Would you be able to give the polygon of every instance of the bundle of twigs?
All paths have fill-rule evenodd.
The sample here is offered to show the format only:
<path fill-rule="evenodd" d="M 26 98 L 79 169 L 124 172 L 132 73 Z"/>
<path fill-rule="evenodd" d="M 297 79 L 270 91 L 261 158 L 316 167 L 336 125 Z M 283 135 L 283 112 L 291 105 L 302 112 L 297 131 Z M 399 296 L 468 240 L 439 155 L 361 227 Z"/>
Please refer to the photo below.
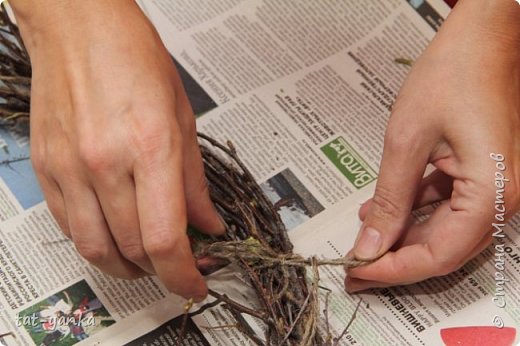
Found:
<path fill-rule="evenodd" d="M 236 326 L 258 345 L 336 345 L 341 336 L 333 338 L 329 335 L 321 335 L 318 326 L 320 316 L 319 299 L 319 277 L 318 266 L 323 264 L 356 266 L 363 263 L 341 259 L 320 261 L 315 258 L 307 259 L 293 253 L 293 247 L 278 214 L 237 154 L 230 141 L 225 146 L 205 135 L 199 134 L 201 149 L 211 197 L 226 224 L 227 232 L 223 238 L 197 242 L 194 247 L 195 255 L 200 258 L 210 257 L 238 263 L 248 278 L 257 295 L 258 305 L 253 309 L 241 305 L 231 300 L 225 295 L 210 290 L 210 294 L 220 303 L 224 303 L 236 320 Z M 3 4 L 0 11 L 0 126 L 28 134 L 29 129 L 31 65 L 17 27 L 10 19 Z M 264 323 L 266 332 L 263 336 L 256 335 L 244 318 L 244 314 L 252 315 Z M 312 270 L 311 279 L 307 279 L 306 267 Z"/>
<path fill-rule="evenodd" d="M 318 299 L 318 275 L 316 262 L 313 258 L 310 262 L 292 254 L 292 245 L 287 235 L 286 230 L 277 213 L 248 170 L 240 161 L 231 143 L 226 147 L 206 136 L 199 136 L 223 152 L 232 162 L 225 161 L 221 155 L 201 144 L 206 174 L 209 184 L 211 197 L 227 225 L 227 233 L 224 241 L 201 246 L 196 251 L 197 256 L 208 256 L 227 259 L 238 262 L 248 277 L 258 296 L 261 309 L 255 311 L 255 316 L 263 321 L 268 326 L 265 345 L 320 345 L 323 341 L 317 333 Z M 309 286 L 307 282 L 305 268 L 309 264 L 314 268 L 314 279 Z M 241 329 L 260 345 L 265 344 L 258 336 L 251 334 L 249 329 Z M 230 309 L 237 321 L 241 320 L 240 312 Z"/>
<path fill-rule="evenodd" d="M 30 103 L 31 67 L 29 57 L 22 40 L 17 26 L 11 20 L 3 4 L 0 10 L 0 126 L 7 127 L 22 134 L 28 133 L 28 126 Z"/>

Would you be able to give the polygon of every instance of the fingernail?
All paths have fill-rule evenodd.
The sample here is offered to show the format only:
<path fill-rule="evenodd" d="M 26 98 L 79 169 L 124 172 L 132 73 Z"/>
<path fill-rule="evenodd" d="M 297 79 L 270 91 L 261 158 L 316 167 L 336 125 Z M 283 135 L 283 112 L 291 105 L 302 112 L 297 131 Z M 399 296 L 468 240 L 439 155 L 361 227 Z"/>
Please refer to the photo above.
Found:
<path fill-rule="evenodd" d="M 367 288 L 355 286 L 354 284 L 350 284 L 344 288 L 346 292 L 351 294 L 359 292 L 364 290 Z"/>
<path fill-rule="evenodd" d="M 191 298 L 197 303 L 199 303 L 206 299 L 208 292 L 207 294 L 207 289 L 205 289 L 200 292 L 196 292 Z"/>
<path fill-rule="evenodd" d="M 346 292 L 349 292 L 350 282 L 351 281 L 349 277 L 347 276 L 344 280 L 344 287 Z"/>
<path fill-rule="evenodd" d="M 363 282 L 363 280 L 347 277 L 344 282 L 345 290 L 348 293 L 354 293 L 365 290 L 366 289 L 370 287 L 367 284 Z"/>
<path fill-rule="evenodd" d="M 375 258 L 382 244 L 382 240 L 380 232 L 375 229 L 371 227 L 365 227 L 361 232 L 361 234 L 355 246 L 354 250 L 356 258 L 362 260 L 367 260 Z"/>
<path fill-rule="evenodd" d="M 357 291 L 358 289 L 358 288 L 353 280 L 347 277 L 344 282 L 344 287 L 346 292 L 349 293 L 353 293 Z"/>
<path fill-rule="evenodd" d="M 194 302 L 199 303 L 205 300 L 207 296 L 198 296 L 193 298 Z"/>
<path fill-rule="evenodd" d="M 197 268 L 202 275 L 205 276 L 209 275 L 228 265 L 230 261 L 224 259 L 208 257 L 197 258 L 197 265 L 196 263 Z"/>

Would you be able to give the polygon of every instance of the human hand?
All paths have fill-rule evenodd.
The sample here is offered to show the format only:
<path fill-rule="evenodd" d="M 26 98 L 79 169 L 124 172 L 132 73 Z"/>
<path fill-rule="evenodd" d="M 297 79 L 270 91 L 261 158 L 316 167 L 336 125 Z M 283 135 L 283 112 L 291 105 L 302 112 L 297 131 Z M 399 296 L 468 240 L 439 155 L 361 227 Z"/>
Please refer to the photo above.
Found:
<path fill-rule="evenodd" d="M 495 199 L 500 185 L 504 184 L 503 198 L 507 212 L 505 218 L 519 210 L 520 158 L 520 31 L 520 8 L 513 2 L 491 2 L 487 0 L 461 1 L 425 52 L 414 65 L 396 100 L 387 129 L 383 156 L 374 197 L 362 206 L 360 213 L 363 224 L 354 247 L 347 256 L 366 260 L 377 259 L 373 264 L 347 270 L 346 289 L 352 292 L 370 288 L 412 283 L 432 277 L 444 275 L 456 270 L 491 244 L 495 214 L 501 214 L 501 207 L 495 208 Z M 410 211 L 436 201 L 443 201 L 426 222 L 410 224 Z M 502 172 L 496 166 L 497 161 L 489 157 L 491 153 L 503 155 L 506 170 Z M 436 166 L 436 171 L 423 180 L 423 175 L 428 162 Z M 503 174 L 509 181 L 501 183 L 496 174 Z"/>
<path fill-rule="evenodd" d="M 26 2 L 20 0 L 13 3 L 34 69 L 31 100 L 31 158 L 49 208 L 66 236 L 71 238 L 82 256 L 105 272 L 121 278 L 134 278 L 155 272 L 168 289 L 187 298 L 203 299 L 208 294 L 203 278 L 197 270 L 186 233 L 187 221 L 200 230 L 213 234 L 223 233 L 223 226 L 209 198 L 200 151 L 197 142 L 194 116 L 171 59 L 154 29 L 134 2 L 121 0 L 88 2 L 43 0 Z"/>

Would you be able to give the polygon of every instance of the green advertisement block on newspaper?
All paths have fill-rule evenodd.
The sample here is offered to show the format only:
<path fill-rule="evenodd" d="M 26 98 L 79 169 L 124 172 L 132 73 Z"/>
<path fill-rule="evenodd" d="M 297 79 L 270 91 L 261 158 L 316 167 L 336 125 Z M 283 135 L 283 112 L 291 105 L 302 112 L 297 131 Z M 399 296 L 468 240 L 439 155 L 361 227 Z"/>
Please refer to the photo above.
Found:
<path fill-rule="evenodd" d="M 338 137 L 321 148 L 322 151 L 341 172 L 357 189 L 360 189 L 376 179 L 377 175 L 376 173 L 347 142 L 343 137 Z"/>

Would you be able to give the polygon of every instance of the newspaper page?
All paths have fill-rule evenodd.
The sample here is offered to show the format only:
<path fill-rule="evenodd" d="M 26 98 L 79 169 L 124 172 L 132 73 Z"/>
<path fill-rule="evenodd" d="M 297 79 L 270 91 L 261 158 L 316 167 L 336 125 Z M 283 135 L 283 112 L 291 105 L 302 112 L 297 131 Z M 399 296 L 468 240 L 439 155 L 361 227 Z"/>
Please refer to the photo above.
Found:
<path fill-rule="evenodd" d="M 170 303 L 172 307 L 177 307 L 177 314 L 182 312 L 183 300 L 170 294 L 155 277 L 148 277 L 133 281 L 119 280 L 103 274 L 80 258 L 71 242 L 63 236 L 45 204 L 40 203 L 0 224 L 0 335 L 9 334 L 0 340 L 8 345 L 72 345 L 95 336 L 104 340 L 128 317 L 139 311 L 144 311 L 158 303 L 162 305 Z M 137 329 L 146 324 L 146 319 L 141 319 L 140 323 L 132 328 Z"/>
<path fill-rule="evenodd" d="M 240 156 L 280 212 L 283 220 L 292 229 L 375 182 L 382 150 L 384 133 L 391 106 L 410 67 L 395 63 L 396 57 L 412 60 L 418 57 L 431 39 L 449 10 L 441 1 L 372 1 L 358 0 L 343 2 L 249 0 L 199 1 L 185 7 L 185 1 L 152 0 L 140 2 L 153 21 L 174 58 L 219 107 L 198 119 L 198 130 L 221 141 L 232 140 Z"/>
<path fill-rule="evenodd" d="M 198 119 L 198 129 L 220 140 L 232 140 L 244 161 L 280 213 L 298 252 L 308 256 L 341 257 L 352 245 L 358 229 L 357 209 L 372 191 L 381 156 L 383 135 L 390 107 L 409 67 L 394 63 L 396 58 L 416 59 L 449 12 L 441 1 L 374 0 L 341 2 L 251 0 L 148 0 L 139 2 L 156 26 L 184 76 L 188 76 L 197 94 L 194 105 L 198 114 L 206 113 Z M 9 345 L 176 345 L 182 324 L 186 327 L 183 345 L 253 345 L 231 325 L 233 320 L 226 310 L 218 307 L 201 311 L 212 299 L 193 307 L 187 321 L 183 315 L 183 300 L 168 293 L 154 277 L 128 282 L 107 277 L 78 257 L 72 244 L 62 236 L 40 195 L 33 201 L 20 191 L 40 191 L 21 186 L 31 179 L 30 165 L 19 169 L 10 150 L 6 155 L 13 160 L 0 171 L 0 335 L 0 342 Z M 504 309 L 493 305 L 495 269 L 493 248 L 452 275 L 411 286 L 376 290 L 351 296 L 343 292 L 343 269 L 328 267 L 322 269 L 323 284 L 330 290 L 330 319 L 332 332 L 338 335 L 352 314 L 359 297 L 364 302 L 354 323 L 339 345 L 452 345 L 462 335 L 481 335 L 483 339 L 499 330 L 513 335 L 518 323 L 518 274 L 517 218 L 504 233 L 508 243 L 503 248 L 505 291 L 509 304 Z M 211 288 L 227 293 L 239 302 L 254 304 L 249 286 L 235 269 L 226 268 L 207 279 Z M 27 163 L 28 150 L 22 151 L 19 162 Z M 494 326 L 495 315 L 503 322 L 502 330 Z M 261 327 L 252 319 L 250 325 L 260 332 Z M 21 184 L 12 183 L 26 172 Z"/>
<path fill-rule="evenodd" d="M 161 34 L 172 54 L 220 106 L 199 120 L 198 129 L 221 140 L 231 139 L 246 163 L 280 212 L 298 251 L 309 256 L 341 257 L 351 248 L 360 225 L 357 216 L 358 206 L 370 196 L 381 156 L 383 135 L 391 105 L 408 70 L 406 66 L 395 64 L 395 58 L 415 59 L 433 36 L 448 12 L 444 4 L 436 1 L 353 1 L 349 2 L 261 1 L 221 1 L 218 5 L 199 2 L 207 9 L 203 12 L 196 6 L 178 12 L 176 2 L 155 0 L 145 5 L 148 15 L 157 23 Z M 506 345 L 514 344 L 518 324 L 518 283 L 518 216 L 503 230 L 503 242 L 484 251 L 480 256 L 449 276 L 429 280 L 415 285 L 375 290 L 363 294 L 347 295 L 343 288 L 344 270 L 330 267 L 323 268 L 322 283 L 334 292 L 330 297 L 331 326 L 336 336 L 347 323 L 360 296 L 365 304 L 351 329 L 341 343 L 345 345 L 419 345 L 456 344 L 473 340 L 489 340 Z M 208 339 L 225 345 L 227 336 L 207 333 Z M 423 218 L 432 210 L 421 210 L 416 217 Z"/>

